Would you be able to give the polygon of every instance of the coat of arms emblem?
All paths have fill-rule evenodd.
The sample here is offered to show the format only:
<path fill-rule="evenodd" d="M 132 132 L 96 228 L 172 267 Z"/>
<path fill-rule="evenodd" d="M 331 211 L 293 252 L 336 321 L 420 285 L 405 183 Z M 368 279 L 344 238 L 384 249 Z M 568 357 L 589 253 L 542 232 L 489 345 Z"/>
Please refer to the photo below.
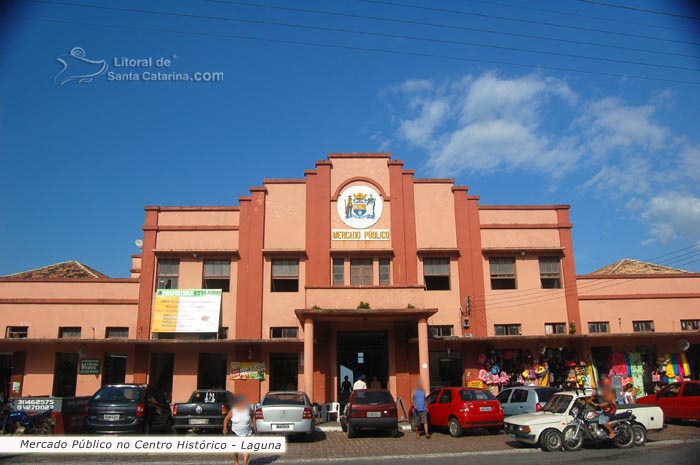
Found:
<path fill-rule="evenodd" d="M 338 197 L 338 213 L 344 223 L 353 228 L 361 229 L 369 227 L 375 224 L 381 216 L 383 203 L 381 196 L 375 189 L 365 186 L 354 186 L 345 189 Z"/>

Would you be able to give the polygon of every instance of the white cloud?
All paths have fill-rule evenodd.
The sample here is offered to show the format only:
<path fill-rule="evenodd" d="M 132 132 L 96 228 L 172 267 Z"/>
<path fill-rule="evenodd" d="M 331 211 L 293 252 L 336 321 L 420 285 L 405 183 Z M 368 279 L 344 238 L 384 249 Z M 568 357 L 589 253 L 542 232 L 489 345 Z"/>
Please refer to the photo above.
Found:
<path fill-rule="evenodd" d="M 700 196 L 687 193 L 669 192 L 652 197 L 642 215 L 642 219 L 650 226 L 651 238 L 644 242 L 648 244 L 653 242 L 668 243 L 680 237 L 695 240 L 700 236 Z"/>
<path fill-rule="evenodd" d="M 432 94 L 425 95 L 426 85 L 417 86 L 413 81 L 406 81 L 400 88 L 420 88 L 418 92 L 410 93 L 406 108 L 416 114 L 400 121 L 397 134 L 400 139 L 426 150 L 429 154 L 428 165 L 436 176 L 452 175 L 462 172 L 488 172 L 502 168 L 508 169 L 530 167 L 554 173 L 572 165 L 580 154 L 567 139 L 546 137 L 539 128 L 543 119 L 542 107 L 552 98 L 558 98 L 570 104 L 576 103 L 577 96 L 563 81 L 531 75 L 515 79 L 503 79 L 490 72 L 476 79 L 468 77 L 452 84 L 439 86 L 431 85 Z"/>
<path fill-rule="evenodd" d="M 479 76 L 468 75 L 451 81 L 409 80 L 390 88 L 397 101 L 391 101 L 391 117 L 397 131 L 384 143 L 404 142 L 427 153 L 427 167 L 435 177 L 456 176 L 463 172 L 481 174 L 502 171 L 516 171 L 548 175 L 553 181 L 550 190 L 563 180 L 577 179 L 568 185 L 591 191 L 597 196 L 620 204 L 631 216 L 647 225 L 650 236 L 646 243 L 663 242 L 700 235 L 700 145 L 687 135 L 676 133 L 661 118 L 674 107 L 675 92 L 668 90 L 655 91 L 646 101 L 629 103 L 614 95 L 585 101 L 565 81 L 535 73 L 513 78 L 502 77 L 495 73 L 486 73 Z"/>

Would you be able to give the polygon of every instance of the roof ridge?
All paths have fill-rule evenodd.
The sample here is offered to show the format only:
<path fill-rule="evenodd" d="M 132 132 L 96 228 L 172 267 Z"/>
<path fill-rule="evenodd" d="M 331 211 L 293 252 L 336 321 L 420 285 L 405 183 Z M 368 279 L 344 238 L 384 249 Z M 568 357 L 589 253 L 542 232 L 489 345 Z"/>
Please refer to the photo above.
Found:
<path fill-rule="evenodd" d="M 17 275 L 28 273 L 35 271 L 36 271 L 50 267 L 64 264 L 73 262 L 77 262 L 74 260 L 67 260 L 43 266 L 42 266 L 32 269 L 22 271 L 5 275 L 2 277 L 11 277 Z"/>

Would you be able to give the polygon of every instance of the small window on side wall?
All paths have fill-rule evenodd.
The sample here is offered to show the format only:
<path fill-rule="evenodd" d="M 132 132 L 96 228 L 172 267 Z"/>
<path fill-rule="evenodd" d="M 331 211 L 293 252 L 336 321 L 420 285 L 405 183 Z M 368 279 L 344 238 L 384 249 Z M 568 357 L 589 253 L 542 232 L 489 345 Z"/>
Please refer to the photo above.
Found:
<path fill-rule="evenodd" d="M 179 281 L 179 269 L 180 259 L 162 259 L 158 261 L 158 266 L 157 289 L 178 289 Z"/>
<path fill-rule="evenodd" d="M 299 288 L 299 260 L 291 259 L 280 259 L 278 260 L 272 260 L 272 268 L 271 291 L 274 292 L 298 292 Z"/>
<path fill-rule="evenodd" d="M 271 327 L 270 330 L 270 337 L 274 339 L 277 338 L 292 338 L 296 339 L 298 336 L 298 328 L 294 327 Z"/>
<path fill-rule="evenodd" d="M 105 338 L 128 338 L 129 332 L 129 327 L 107 327 L 105 333 Z"/>
<path fill-rule="evenodd" d="M 81 338 L 81 327 L 59 327 L 59 333 L 58 338 Z"/>
<path fill-rule="evenodd" d="M 503 290 L 516 289 L 515 258 L 513 257 L 501 257 L 497 258 L 489 258 L 490 268 L 491 288 L 494 290 Z"/>
<path fill-rule="evenodd" d="M 560 266 L 560 261 L 559 257 L 540 257 L 539 259 L 541 286 L 544 289 L 557 289 L 562 288 Z"/>
<path fill-rule="evenodd" d="M 428 291 L 450 290 L 450 265 L 449 258 L 425 258 L 423 261 L 424 280 L 427 292 Z"/>
<path fill-rule="evenodd" d="M 203 289 L 219 289 L 223 292 L 230 292 L 230 260 L 220 260 L 204 260 L 203 267 Z"/>

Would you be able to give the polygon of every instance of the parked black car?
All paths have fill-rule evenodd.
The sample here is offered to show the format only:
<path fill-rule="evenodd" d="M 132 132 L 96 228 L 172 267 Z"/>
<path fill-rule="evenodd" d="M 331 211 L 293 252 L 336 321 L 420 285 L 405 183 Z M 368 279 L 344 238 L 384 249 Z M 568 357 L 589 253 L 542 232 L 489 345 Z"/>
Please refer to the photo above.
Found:
<path fill-rule="evenodd" d="M 161 390 L 151 385 L 129 384 L 122 384 L 118 385 L 106 385 L 99 389 L 88 402 L 84 424 L 84 431 L 88 433 L 111 434 L 128 433 L 147 434 L 151 432 L 170 433 L 172 428 L 172 420 L 170 404 Z"/>
<path fill-rule="evenodd" d="M 223 428 L 223 421 L 228 411 L 234 400 L 234 396 L 230 391 L 219 389 L 195 390 L 187 403 L 176 403 L 173 407 L 173 412 L 174 428 L 176 433 L 184 433 L 189 430 L 196 432 L 201 432 L 220 433 Z"/>

